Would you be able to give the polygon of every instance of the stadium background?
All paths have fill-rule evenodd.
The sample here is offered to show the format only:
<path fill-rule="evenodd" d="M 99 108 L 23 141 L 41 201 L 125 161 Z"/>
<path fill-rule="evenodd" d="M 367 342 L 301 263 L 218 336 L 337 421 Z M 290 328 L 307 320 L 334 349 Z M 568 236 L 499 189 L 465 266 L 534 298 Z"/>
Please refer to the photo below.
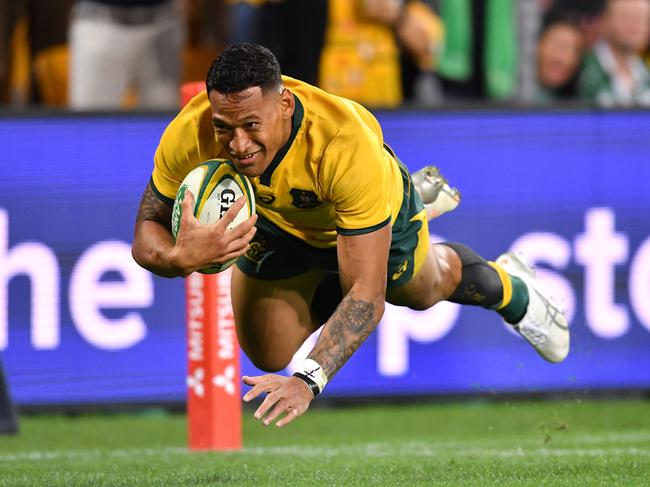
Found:
<path fill-rule="evenodd" d="M 573 333 L 572 354 L 564 364 L 548 365 L 489 313 L 445 303 L 428 312 L 417 313 L 390 307 L 378 329 L 328 386 L 326 397 L 431 396 L 455 394 L 544 393 L 563 391 L 647 391 L 650 387 L 650 243 L 650 113 L 639 111 L 598 111 L 584 110 L 377 111 L 386 139 L 412 170 L 430 163 L 437 164 L 464 195 L 460 209 L 430 224 L 434 237 L 466 242 L 484 255 L 494 257 L 510 247 L 526 251 L 569 311 Z M 140 195 L 151 171 L 153 150 L 171 114 L 85 115 L 23 115 L 0 118 L 1 168 L 0 195 L 0 347 L 13 398 L 19 406 L 74 405 L 140 403 L 180 404 L 184 401 L 186 368 L 183 281 L 157 278 L 134 265 L 130 256 L 133 222 Z M 244 358 L 243 373 L 256 373 Z"/>
<path fill-rule="evenodd" d="M 650 27 L 649 0 L 143 0 L 0 0 L 0 487 L 69 486 L 360 485 L 647 486 L 650 475 L 650 419 L 648 415 L 650 322 L 650 112 L 601 108 L 649 106 Z M 572 325 L 572 353 L 562 365 L 548 365 L 491 313 L 444 303 L 423 314 L 388 307 L 383 322 L 302 418 L 285 429 L 265 428 L 252 416 L 257 403 L 245 407 L 240 425 L 238 398 L 223 387 L 227 368 L 212 377 L 221 400 L 209 403 L 209 423 L 192 407 L 199 394 L 198 360 L 192 360 L 188 379 L 182 279 L 162 280 L 137 267 L 129 256 L 135 211 L 151 170 L 153 149 L 179 103 L 176 88 L 151 106 L 147 63 L 128 61 L 138 52 L 165 65 L 178 84 L 203 79 L 211 61 L 229 42 L 254 41 L 269 46 L 279 57 L 284 72 L 375 108 L 389 142 L 412 170 L 434 162 L 464 194 L 460 209 L 431 223 L 432 236 L 466 242 L 489 258 L 509 248 L 525 251 L 566 308 Z M 228 429 L 235 434 L 227 448 L 244 448 L 233 452 L 198 452 L 193 432 L 218 432 L 222 446 Z M 112 59 L 103 76 L 85 77 L 98 59 Z M 88 35 L 73 35 L 88 22 L 108 28 L 105 38 L 95 26 Z M 630 62 L 613 68 L 602 55 L 608 51 Z M 17 407 L 19 422 L 4 394 L 5 378 Z M 98 92 L 82 101 L 77 95 L 92 84 Z M 597 67 L 608 70 L 607 84 L 592 74 Z M 139 37 L 154 25 L 165 33 Z M 235 400 L 235 410 L 226 411 L 224 396 Z M 243 373 L 257 373 L 243 357 Z M 634 67 L 634 83 L 625 69 Z M 128 71 L 129 86 L 120 84 Z"/>

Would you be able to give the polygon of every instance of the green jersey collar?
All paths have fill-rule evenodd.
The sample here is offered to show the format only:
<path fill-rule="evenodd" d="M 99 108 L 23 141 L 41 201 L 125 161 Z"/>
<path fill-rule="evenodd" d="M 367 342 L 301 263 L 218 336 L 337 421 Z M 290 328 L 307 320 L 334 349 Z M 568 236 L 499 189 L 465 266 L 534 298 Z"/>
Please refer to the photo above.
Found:
<path fill-rule="evenodd" d="M 293 94 L 295 105 L 294 113 L 292 117 L 292 128 L 290 136 L 286 143 L 278 152 L 270 164 L 262 174 L 260 177 L 260 183 L 266 186 L 270 186 L 272 174 L 290 149 L 300 127 L 304 116 L 304 108 L 301 102 L 297 96 Z"/>

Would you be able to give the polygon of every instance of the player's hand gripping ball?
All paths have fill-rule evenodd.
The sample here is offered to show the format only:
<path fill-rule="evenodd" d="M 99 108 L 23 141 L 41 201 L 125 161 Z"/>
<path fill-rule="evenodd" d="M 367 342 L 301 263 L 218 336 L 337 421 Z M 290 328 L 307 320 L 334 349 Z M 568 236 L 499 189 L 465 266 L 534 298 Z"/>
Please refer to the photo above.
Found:
<path fill-rule="evenodd" d="M 255 211 L 255 200 L 252 186 L 248 178 L 237 171 L 232 161 L 224 159 L 215 159 L 204 162 L 191 171 L 185 178 L 178 189 L 173 207 L 171 227 L 173 236 L 175 239 L 180 229 L 182 210 L 181 203 L 188 189 L 195 197 L 194 215 L 201 224 L 212 224 L 220 220 L 236 200 L 243 196 L 246 202 L 233 221 L 228 227 L 230 229 L 247 220 Z M 201 269 L 197 272 L 208 274 L 221 272 L 231 266 L 236 259 L 227 262 Z"/>

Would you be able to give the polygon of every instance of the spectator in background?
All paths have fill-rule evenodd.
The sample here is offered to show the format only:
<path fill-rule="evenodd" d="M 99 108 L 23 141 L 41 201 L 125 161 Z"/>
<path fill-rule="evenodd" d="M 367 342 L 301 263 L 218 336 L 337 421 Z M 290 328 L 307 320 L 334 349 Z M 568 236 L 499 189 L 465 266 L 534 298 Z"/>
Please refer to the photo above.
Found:
<path fill-rule="evenodd" d="M 231 41 L 231 35 L 234 28 L 230 3 L 223 0 L 183 0 L 186 25 L 186 31 L 184 47 L 182 53 L 182 72 L 181 83 L 189 82 L 202 81 L 213 60 Z"/>
<path fill-rule="evenodd" d="M 9 102 L 11 98 L 11 67 L 13 59 L 12 52 L 12 37 L 14 33 L 18 15 L 16 5 L 12 0 L 0 0 L 0 103 L 4 104 Z"/>
<path fill-rule="evenodd" d="M 535 98 L 536 83 L 535 72 L 535 54 L 542 8 L 538 0 L 440 0 L 440 12 L 445 28 L 445 38 L 444 49 L 438 69 L 444 94 L 447 98 L 464 100 L 485 99 L 532 102 Z"/>
<path fill-rule="evenodd" d="M 265 0 L 227 0 L 231 13 L 232 26 L 231 27 L 231 37 L 230 39 L 232 43 L 247 43 L 254 42 L 257 38 L 258 19 L 260 8 L 265 2 Z"/>
<path fill-rule="evenodd" d="M 9 103 L 37 103 L 41 101 L 42 95 L 35 81 L 32 67 L 34 59 L 42 52 L 52 47 L 65 45 L 67 40 L 68 16 L 72 0 L 0 0 L 0 104 Z M 26 86 L 22 87 L 11 86 L 12 78 L 17 78 L 17 73 L 12 73 L 12 66 L 21 65 L 14 58 L 15 53 L 25 58 L 21 60 L 25 71 L 23 80 Z M 19 93 L 12 92 L 12 88 L 21 88 Z M 16 30 L 24 22 L 24 29 Z M 20 38 L 16 34 L 21 32 L 25 35 Z M 12 45 L 12 40 L 19 41 Z"/>
<path fill-rule="evenodd" d="M 233 26 L 232 4 L 224 0 L 182 0 L 186 22 L 185 45 L 191 47 L 210 47 L 214 54 L 210 62 L 203 71 L 207 72 L 212 61 L 231 42 Z"/>
<path fill-rule="evenodd" d="M 591 49 L 596 42 L 602 37 L 602 18 L 607 0 L 556 0 L 549 10 L 554 10 L 558 9 L 577 17 L 581 28 L 587 49 Z"/>
<path fill-rule="evenodd" d="M 255 42 L 265 46 L 275 53 L 282 67 L 283 74 L 303 80 L 311 84 L 316 84 L 318 80 L 319 64 L 320 57 L 324 44 L 328 10 L 328 0 L 275 0 L 263 2 L 258 8 L 257 27 L 257 33 Z"/>
<path fill-rule="evenodd" d="M 643 53 L 643 58 L 647 65 L 650 70 L 650 32 L 648 38 L 646 45 L 646 47 Z"/>
<path fill-rule="evenodd" d="M 577 96 L 577 78 L 585 47 L 585 41 L 578 17 L 574 14 L 556 8 L 547 13 L 539 38 L 536 59 L 538 85 L 537 94 L 537 102 L 546 103 L 554 101 L 571 99 Z"/>
<path fill-rule="evenodd" d="M 444 42 L 444 27 L 440 18 L 435 10 L 433 0 L 413 1 L 406 1 L 403 5 L 403 9 L 400 20 L 395 31 L 395 35 L 400 53 L 399 61 L 401 70 L 402 97 L 403 102 L 414 103 L 419 106 L 436 106 L 441 104 L 442 98 L 436 71 L 439 60 L 442 53 Z"/>
<path fill-rule="evenodd" d="M 321 57 L 319 86 L 333 94 L 349 98 L 371 107 L 396 107 L 402 103 L 402 94 L 400 60 L 400 46 L 422 69 L 433 70 L 442 39 L 442 24 L 432 10 L 420 1 L 404 2 L 400 0 L 329 0 L 328 22 L 325 46 Z"/>
<path fill-rule="evenodd" d="M 587 56 L 579 81 L 579 91 L 584 98 L 605 107 L 622 106 L 650 106 L 650 72 L 640 56 L 647 44 L 650 33 L 650 0 L 608 0 L 603 19 L 603 37 L 594 47 L 592 52 Z"/>
<path fill-rule="evenodd" d="M 129 89 L 135 90 L 138 107 L 153 109 L 174 109 L 178 107 L 179 88 L 181 72 L 181 53 L 184 42 L 184 24 L 179 2 L 175 0 L 75 0 L 70 26 L 70 40 L 71 57 L 69 98 L 70 108 L 79 110 L 123 109 Z"/>

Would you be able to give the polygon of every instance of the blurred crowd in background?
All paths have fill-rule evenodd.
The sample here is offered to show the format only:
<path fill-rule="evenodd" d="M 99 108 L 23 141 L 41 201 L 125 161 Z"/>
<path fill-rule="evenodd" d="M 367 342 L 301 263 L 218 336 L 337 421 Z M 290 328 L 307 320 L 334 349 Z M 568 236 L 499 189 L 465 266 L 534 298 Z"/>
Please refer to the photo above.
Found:
<path fill-rule="evenodd" d="M 456 103 L 512 103 L 530 105 L 561 103 L 589 103 L 607 107 L 650 106 L 650 0 L 0 0 L 0 105 L 13 107 L 38 106 L 68 107 L 74 110 L 176 109 L 181 83 L 203 80 L 212 60 L 224 47 L 233 42 L 257 42 L 270 48 L 279 58 L 283 72 L 374 108 L 390 108 L 407 105 L 433 107 Z"/>

